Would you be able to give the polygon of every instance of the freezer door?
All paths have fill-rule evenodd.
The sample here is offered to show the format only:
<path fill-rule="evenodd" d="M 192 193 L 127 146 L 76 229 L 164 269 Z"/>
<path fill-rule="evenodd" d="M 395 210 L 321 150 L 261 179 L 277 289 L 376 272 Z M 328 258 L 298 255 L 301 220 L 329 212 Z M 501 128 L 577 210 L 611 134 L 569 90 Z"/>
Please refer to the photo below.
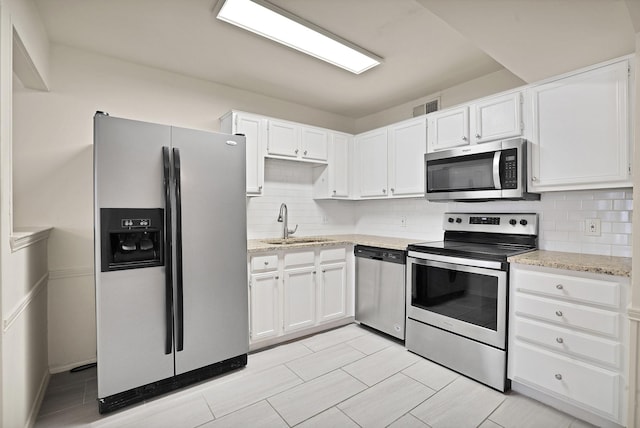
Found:
<path fill-rule="evenodd" d="M 167 329 L 165 305 L 165 266 L 101 272 L 100 208 L 164 208 L 163 188 L 162 147 L 170 145 L 171 127 L 111 117 L 104 115 L 96 115 L 94 131 L 94 173 L 95 257 L 98 396 L 102 398 L 140 386 L 170 377 L 174 374 L 173 353 L 165 354 Z"/>
<path fill-rule="evenodd" d="M 181 242 L 181 252 L 176 244 L 176 315 L 175 319 L 176 353 L 176 374 L 180 374 L 246 353 L 248 349 L 248 290 L 246 264 L 247 256 L 246 248 L 245 143 L 244 137 L 190 130 L 173 127 L 172 132 L 172 145 L 176 178 L 179 207 L 176 207 L 176 219 L 181 218 L 180 224 L 176 224 L 176 243 Z"/>

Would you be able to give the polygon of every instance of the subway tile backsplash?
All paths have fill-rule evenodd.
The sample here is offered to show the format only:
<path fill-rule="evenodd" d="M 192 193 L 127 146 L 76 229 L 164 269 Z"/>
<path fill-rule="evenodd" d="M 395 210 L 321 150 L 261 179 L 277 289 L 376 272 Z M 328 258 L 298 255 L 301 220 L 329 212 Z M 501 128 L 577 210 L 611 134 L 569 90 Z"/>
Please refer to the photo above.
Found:
<path fill-rule="evenodd" d="M 442 222 L 444 212 L 537 212 L 540 217 L 539 244 L 541 249 L 618 256 L 631 257 L 631 246 L 632 188 L 589 191 L 550 192 L 542 194 L 541 201 L 500 201 L 476 203 L 432 203 L 422 198 L 387 200 L 346 201 L 313 199 L 313 171 L 311 165 L 296 162 L 268 159 L 265 163 L 265 179 L 264 196 L 247 198 L 248 235 L 249 239 L 280 237 L 282 232 L 282 224 L 277 221 L 280 204 L 284 202 L 288 205 L 290 229 L 299 225 L 295 236 L 353 233 L 412 238 L 419 240 L 442 240 Z M 585 236 L 585 220 L 591 218 L 601 219 L 601 236 Z"/>

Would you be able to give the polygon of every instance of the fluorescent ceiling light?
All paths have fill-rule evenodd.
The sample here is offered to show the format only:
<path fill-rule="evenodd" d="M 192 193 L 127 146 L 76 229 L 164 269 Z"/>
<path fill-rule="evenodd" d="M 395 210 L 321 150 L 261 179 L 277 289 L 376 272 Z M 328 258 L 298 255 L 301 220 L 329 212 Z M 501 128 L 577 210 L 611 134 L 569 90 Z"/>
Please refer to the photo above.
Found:
<path fill-rule="evenodd" d="M 221 0 L 218 6 L 217 18 L 310 55 L 357 74 L 361 73 L 381 63 L 382 59 L 282 9 L 263 0 Z"/>

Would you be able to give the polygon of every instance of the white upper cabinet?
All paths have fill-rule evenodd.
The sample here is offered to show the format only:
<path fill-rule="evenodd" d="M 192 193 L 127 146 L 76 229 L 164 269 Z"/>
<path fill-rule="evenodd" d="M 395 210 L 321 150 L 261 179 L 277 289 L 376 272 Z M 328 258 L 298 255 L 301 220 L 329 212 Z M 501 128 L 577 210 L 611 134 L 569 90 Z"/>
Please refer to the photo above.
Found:
<path fill-rule="evenodd" d="M 328 158 L 328 132 L 324 129 L 307 126 L 285 121 L 270 119 L 268 123 L 267 156 L 319 162 L 326 163 Z"/>
<path fill-rule="evenodd" d="M 313 195 L 314 199 L 349 199 L 351 195 L 350 187 L 351 167 L 351 148 L 353 139 L 353 135 L 336 132 L 329 132 L 329 156 L 327 165 L 318 166 L 314 168 L 314 182 Z"/>
<path fill-rule="evenodd" d="M 530 187 L 533 191 L 570 190 L 631 186 L 631 166 L 629 124 L 629 62 L 625 60 L 528 88 L 526 95 L 526 120 L 532 121 L 531 134 L 526 137 L 532 140 Z"/>
<path fill-rule="evenodd" d="M 359 135 L 354 138 L 358 189 L 360 198 L 414 197 L 424 196 L 424 156 L 426 152 L 426 116 L 422 116 Z"/>
<path fill-rule="evenodd" d="M 359 186 L 359 197 L 386 197 L 388 193 L 387 180 L 388 165 L 387 144 L 387 129 L 384 128 L 357 135 L 354 139 L 357 164 L 357 171 Z"/>
<path fill-rule="evenodd" d="M 323 129 L 308 127 L 301 127 L 301 139 L 300 143 L 301 157 L 305 159 L 309 159 L 323 161 L 327 161 L 328 157 L 329 133 Z"/>
<path fill-rule="evenodd" d="M 398 196 L 423 195 L 425 191 L 425 163 L 424 156 L 426 152 L 426 135 L 427 129 L 426 116 L 422 116 L 416 119 L 393 125 L 388 129 L 389 191 L 391 196 Z"/>
<path fill-rule="evenodd" d="M 523 128 L 522 119 L 522 96 L 520 92 L 518 92 L 490 98 L 476 102 L 471 105 L 471 118 L 470 127 L 472 131 L 471 136 L 472 143 L 479 143 L 505 139 L 520 136 Z"/>
<path fill-rule="evenodd" d="M 469 133 L 469 109 L 467 105 L 462 107 L 454 108 L 432 113 L 428 115 L 428 148 L 430 152 L 462 146 L 470 144 Z"/>
<path fill-rule="evenodd" d="M 264 142 L 266 141 L 267 119 L 261 116 L 241 112 L 231 111 L 220 119 L 221 127 L 222 132 L 230 134 L 244 134 L 246 138 L 246 187 L 247 195 L 252 196 L 257 196 L 262 195 L 264 186 Z"/>
<path fill-rule="evenodd" d="M 267 154 L 294 158 L 298 157 L 299 149 L 299 126 L 292 123 L 270 119 L 268 123 L 268 131 Z"/>
<path fill-rule="evenodd" d="M 428 150 L 431 152 L 468 145 L 521 136 L 523 131 L 522 112 L 522 100 L 520 92 L 516 92 L 483 99 L 461 106 L 432 113 L 428 115 Z"/>

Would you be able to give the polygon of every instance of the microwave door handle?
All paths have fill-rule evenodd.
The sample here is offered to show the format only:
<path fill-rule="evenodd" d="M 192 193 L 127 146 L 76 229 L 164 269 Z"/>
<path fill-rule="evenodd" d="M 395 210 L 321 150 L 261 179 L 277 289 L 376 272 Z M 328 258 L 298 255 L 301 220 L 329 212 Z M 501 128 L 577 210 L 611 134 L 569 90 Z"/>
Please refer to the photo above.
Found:
<path fill-rule="evenodd" d="M 500 163 L 502 151 L 498 150 L 499 151 L 494 152 L 493 163 L 493 174 L 494 188 L 497 190 L 501 190 L 500 167 Z"/>

